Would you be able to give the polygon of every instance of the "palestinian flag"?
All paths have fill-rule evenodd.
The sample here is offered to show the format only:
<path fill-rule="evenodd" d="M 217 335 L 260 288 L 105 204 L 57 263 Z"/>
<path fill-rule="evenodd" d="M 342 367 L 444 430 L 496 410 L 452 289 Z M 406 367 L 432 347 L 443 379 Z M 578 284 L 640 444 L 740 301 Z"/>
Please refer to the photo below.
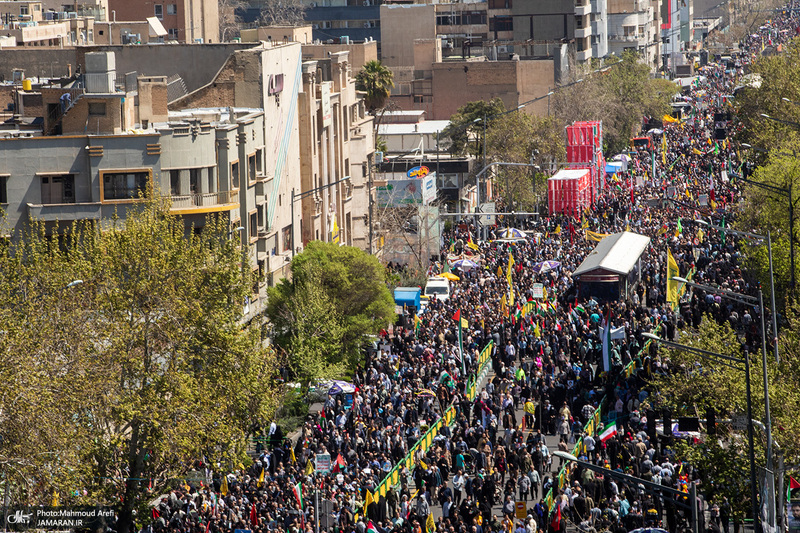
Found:
<path fill-rule="evenodd" d="M 600 441 L 604 443 L 618 433 L 615 422 L 609 426 L 599 435 Z"/>
<path fill-rule="evenodd" d="M 299 505 L 302 511 L 304 506 L 303 500 L 302 487 L 302 483 L 298 482 L 293 488 L 293 493 Z"/>
<path fill-rule="evenodd" d="M 370 520 L 367 525 L 366 529 L 366 533 L 378 533 L 378 531 L 376 527 L 371 520 Z"/>
<path fill-rule="evenodd" d="M 798 489 L 800 489 L 800 483 L 792 477 L 790 475 L 789 480 L 789 485 L 787 491 L 787 501 L 791 501 L 793 493 Z"/>

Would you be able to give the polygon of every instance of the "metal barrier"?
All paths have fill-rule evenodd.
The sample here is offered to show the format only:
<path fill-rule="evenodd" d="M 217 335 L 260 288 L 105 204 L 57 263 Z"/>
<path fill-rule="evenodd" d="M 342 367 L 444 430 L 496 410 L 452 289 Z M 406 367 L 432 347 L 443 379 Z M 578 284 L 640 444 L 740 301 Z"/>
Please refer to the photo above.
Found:
<path fill-rule="evenodd" d="M 400 474 L 403 469 L 413 470 L 416 466 L 415 457 L 419 451 L 426 453 L 433 443 L 435 438 L 444 425 L 452 426 L 456 419 L 456 409 L 454 404 L 450 404 L 441 418 L 434 423 L 411 448 L 406 456 L 396 464 L 376 488 L 374 492 L 374 499 L 385 497 L 390 487 L 398 484 L 400 480 Z M 478 359 L 478 371 L 470 377 L 466 392 L 467 400 L 473 401 L 477 394 L 477 385 L 490 366 L 493 341 L 490 341 L 481 352 Z"/>

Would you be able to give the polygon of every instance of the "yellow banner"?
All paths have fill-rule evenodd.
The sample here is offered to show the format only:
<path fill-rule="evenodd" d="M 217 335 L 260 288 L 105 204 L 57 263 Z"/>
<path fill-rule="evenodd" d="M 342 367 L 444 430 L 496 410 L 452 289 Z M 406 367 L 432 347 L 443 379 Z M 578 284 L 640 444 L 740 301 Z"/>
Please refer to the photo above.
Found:
<path fill-rule="evenodd" d="M 609 234 L 605 234 L 593 232 L 589 230 L 586 230 L 586 234 L 585 235 L 587 240 L 598 242 L 605 238 L 605 237 L 609 236 Z"/>
<path fill-rule="evenodd" d="M 677 123 L 681 122 L 679 119 L 675 118 L 670 115 L 665 114 L 662 119 L 664 123 Z"/>
<path fill-rule="evenodd" d="M 677 308 L 678 302 L 678 282 L 672 278 L 679 275 L 679 270 L 676 262 L 670 250 L 668 248 L 667 267 L 667 292 L 666 296 L 667 302 L 671 305 L 673 309 Z"/>

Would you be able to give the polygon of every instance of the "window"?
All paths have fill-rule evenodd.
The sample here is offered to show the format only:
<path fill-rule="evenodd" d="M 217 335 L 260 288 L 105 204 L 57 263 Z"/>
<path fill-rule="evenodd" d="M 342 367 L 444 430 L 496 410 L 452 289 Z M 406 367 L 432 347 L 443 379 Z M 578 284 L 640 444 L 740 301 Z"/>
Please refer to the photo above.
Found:
<path fill-rule="evenodd" d="M 513 31 L 513 17 L 509 16 L 497 16 L 490 19 L 490 31 Z"/>
<path fill-rule="evenodd" d="M 88 107 L 88 112 L 90 116 L 106 116 L 106 102 L 89 102 Z"/>
<path fill-rule="evenodd" d="M 169 40 L 177 40 L 178 38 L 178 29 L 174 28 L 169 28 L 168 31 L 168 36 Z"/>
<path fill-rule="evenodd" d="M 201 169 L 194 168 L 196 169 L 190 169 L 190 192 L 193 194 L 199 194 L 200 190 Z"/>
<path fill-rule="evenodd" d="M 265 227 L 264 206 L 262 205 L 263 206 L 258 206 L 257 211 L 257 223 L 259 228 L 261 228 Z"/>
<path fill-rule="evenodd" d="M 167 15 L 177 15 L 177 4 L 168 4 L 167 7 Z"/>
<path fill-rule="evenodd" d="M 238 161 L 231 164 L 231 184 L 233 189 L 239 189 L 240 185 L 239 174 L 239 165 Z"/>
<path fill-rule="evenodd" d="M 257 150 L 256 155 L 256 167 L 257 173 L 262 174 L 263 172 L 263 165 L 264 149 L 262 148 Z"/>
<path fill-rule="evenodd" d="M 150 175 L 147 171 L 133 172 L 107 173 L 103 174 L 103 200 L 125 200 L 141 198 L 145 195 Z"/>
<path fill-rule="evenodd" d="M 256 155 L 254 154 L 248 157 L 248 182 L 252 182 L 256 180 Z"/>
<path fill-rule="evenodd" d="M 154 12 L 155 16 L 159 19 L 163 19 L 163 5 L 158 4 L 154 4 Z"/>
<path fill-rule="evenodd" d="M 180 194 L 180 170 L 170 170 L 170 185 L 171 195 L 175 196 Z"/>
<path fill-rule="evenodd" d="M 0 176 L 0 204 L 4 204 L 8 203 L 7 184 L 8 176 Z"/>
<path fill-rule="evenodd" d="M 258 216 L 257 212 L 254 212 L 249 215 L 249 220 L 250 224 L 249 231 L 250 238 L 257 238 L 258 234 Z"/>
<path fill-rule="evenodd" d="M 576 28 L 580 29 L 583 28 L 583 16 L 577 16 L 575 17 L 576 21 Z"/>
<path fill-rule="evenodd" d="M 292 231 L 292 225 L 287 225 L 282 230 L 282 236 L 283 246 L 282 251 L 291 251 L 292 245 L 291 241 Z"/>
<path fill-rule="evenodd" d="M 21 5 L 20 8 L 20 15 L 29 15 L 29 6 L 25 5 Z"/>
<path fill-rule="evenodd" d="M 61 175 L 57 176 L 41 176 L 41 204 L 56 204 L 75 203 L 74 180 L 74 175 Z"/>

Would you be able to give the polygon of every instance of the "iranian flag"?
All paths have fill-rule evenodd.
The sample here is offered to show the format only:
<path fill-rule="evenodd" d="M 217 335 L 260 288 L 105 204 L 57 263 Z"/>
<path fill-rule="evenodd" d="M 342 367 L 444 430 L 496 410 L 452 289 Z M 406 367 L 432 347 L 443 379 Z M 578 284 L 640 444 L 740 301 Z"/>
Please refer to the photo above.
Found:
<path fill-rule="evenodd" d="M 299 482 L 293 487 L 293 492 L 296 499 L 299 505 L 301 510 L 303 509 L 303 503 L 302 484 L 303 483 Z"/>
<path fill-rule="evenodd" d="M 605 443 L 610 438 L 617 434 L 616 424 L 614 423 L 609 426 L 601 433 L 599 437 L 601 442 Z"/>

